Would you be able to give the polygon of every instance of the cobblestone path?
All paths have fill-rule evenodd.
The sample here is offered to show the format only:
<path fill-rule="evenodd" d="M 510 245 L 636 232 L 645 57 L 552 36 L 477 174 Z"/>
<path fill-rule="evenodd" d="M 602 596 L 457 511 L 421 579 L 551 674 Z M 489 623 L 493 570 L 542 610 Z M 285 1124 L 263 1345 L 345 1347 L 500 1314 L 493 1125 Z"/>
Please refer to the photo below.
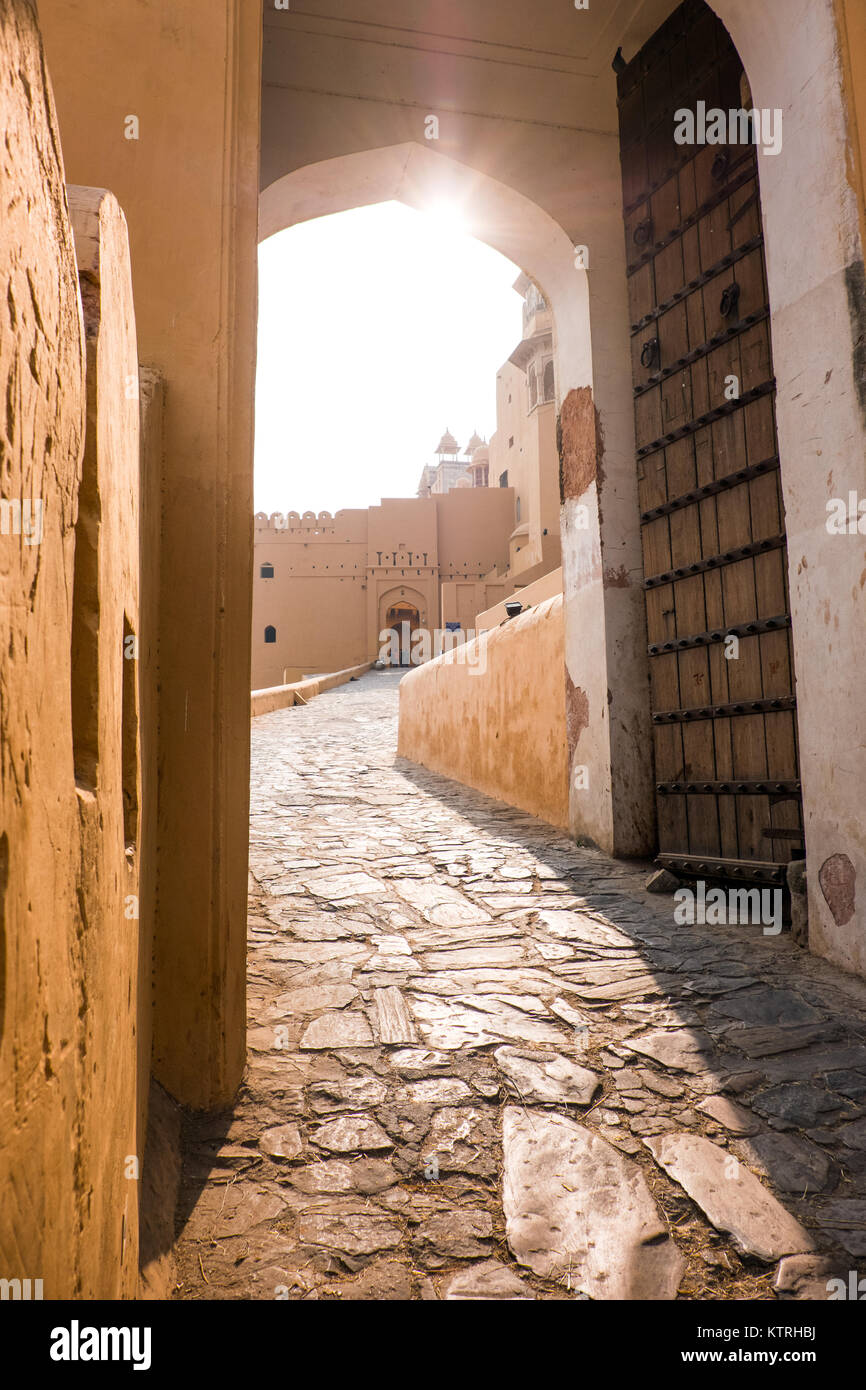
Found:
<path fill-rule="evenodd" d="M 677 926 L 672 898 L 645 894 L 646 865 L 627 866 L 573 843 L 543 823 L 396 759 L 397 675 L 372 674 L 299 707 L 254 720 L 249 929 L 249 1066 L 233 1112 L 187 1120 L 177 1297 L 277 1299 L 825 1298 L 866 1254 L 866 987 L 760 928 Z"/>

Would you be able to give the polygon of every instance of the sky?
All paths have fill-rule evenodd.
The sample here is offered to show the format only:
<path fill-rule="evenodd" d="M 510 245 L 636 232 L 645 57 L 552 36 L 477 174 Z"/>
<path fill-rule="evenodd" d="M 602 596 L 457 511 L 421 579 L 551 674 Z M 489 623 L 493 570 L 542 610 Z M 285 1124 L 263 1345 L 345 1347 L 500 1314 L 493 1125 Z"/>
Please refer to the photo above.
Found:
<path fill-rule="evenodd" d="M 256 408 L 255 509 L 269 513 L 370 506 L 386 496 L 415 496 L 423 465 L 435 462 L 435 448 L 447 426 L 463 448 L 474 430 L 488 439 L 495 428 L 495 374 L 521 338 L 521 299 L 512 287 L 520 268 L 467 234 L 447 206 L 425 214 L 391 201 L 302 223 L 265 240 L 259 248 L 259 315 Z"/>

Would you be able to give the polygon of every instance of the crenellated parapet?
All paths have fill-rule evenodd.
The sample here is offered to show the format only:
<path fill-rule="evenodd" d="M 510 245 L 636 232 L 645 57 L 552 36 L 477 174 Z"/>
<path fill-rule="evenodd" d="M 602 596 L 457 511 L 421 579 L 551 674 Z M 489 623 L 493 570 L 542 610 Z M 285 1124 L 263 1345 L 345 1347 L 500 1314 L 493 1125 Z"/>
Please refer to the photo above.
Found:
<path fill-rule="evenodd" d="M 254 519 L 255 532 L 286 532 L 316 534 L 333 534 L 336 528 L 335 518 L 329 511 L 323 510 L 317 514 L 311 511 L 306 511 L 302 514 L 296 511 L 291 511 L 287 513 L 275 512 L 269 515 L 263 512 L 256 513 Z"/>

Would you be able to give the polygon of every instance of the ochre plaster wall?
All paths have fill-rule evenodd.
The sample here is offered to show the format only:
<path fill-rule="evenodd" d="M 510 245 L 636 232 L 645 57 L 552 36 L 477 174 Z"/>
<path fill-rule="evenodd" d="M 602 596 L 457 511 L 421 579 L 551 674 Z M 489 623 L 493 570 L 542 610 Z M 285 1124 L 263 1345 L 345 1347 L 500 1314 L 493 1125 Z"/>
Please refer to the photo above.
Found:
<path fill-rule="evenodd" d="M 450 652 L 408 673 L 401 681 L 398 754 L 563 828 L 568 826 L 567 738 L 563 661 L 563 599 L 559 595 L 473 641 L 467 649 Z M 487 668 L 468 664 L 480 655 Z"/>
<path fill-rule="evenodd" d="M 76 1167 L 85 1178 L 86 1219 L 82 1233 L 85 1297 L 134 1296 L 138 1274 L 138 1190 L 144 1138 L 138 1129 L 140 1080 L 150 1075 L 150 980 L 140 981 L 139 928 L 140 775 L 138 657 L 133 641 L 138 637 L 138 554 L 140 446 L 136 336 L 126 222 L 114 197 L 102 189 L 69 188 L 85 326 L 87 399 L 85 445 L 76 524 L 72 638 L 72 733 L 81 845 L 79 901 L 82 984 L 85 1005 L 81 1046 L 88 1061 L 77 1095 Z M 143 1055 L 139 1056 L 139 1015 L 144 1014 Z"/>
<path fill-rule="evenodd" d="M 115 1299 L 134 1296 L 138 1286 L 138 1182 L 143 1106 L 139 1080 L 149 1067 L 149 993 L 138 988 L 142 967 L 137 910 L 140 785 L 137 726 L 137 661 L 124 659 L 124 631 L 138 631 L 138 370 L 126 227 L 116 200 L 99 190 L 70 189 L 67 204 L 58 136 L 32 4 L 17 0 L 0 7 L 0 114 L 6 136 L 0 167 L 0 292 L 4 306 L 0 376 L 9 386 L 1 440 L 4 499 L 42 503 L 41 535 L 12 527 L 0 536 L 0 595 L 5 622 L 0 658 L 3 775 L 0 782 L 0 1265 L 4 1279 L 41 1280 L 43 1298 Z"/>
<path fill-rule="evenodd" d="M 525 587 L 510 590 L 506 598 L 490 608 L 477 614 L 474 626 L 480 630 L 487 630 L 507 620 L 505 603 L 512 598 L 523 604 L 524 608 L 532 607 L 548 599 L 562 593 L 562 571 L 561 567 L 551 571 Z"/>
<path fill-rule="evenodd" d="M 81 1230 L 92 1172 L 77 1172 L 71 1158 L 82 1124 L 78 1094 L 86 1072 L 84 1056 L 82 925 L 76 903 L 79 845 L 70 717 L 70 639 L 76 505 L 84 431 L 84 345 L 73 242 L 67 212 L 57 132 L 33 9 L 23 2 L 0 7 L 0 115 L 6 140 L 0 156 L 0 282 L 4 319 L 0 343 L 0 380 L 12 384 L 14 411 L 2 416 L 3 498 L 42 501 L 42 540 L 30 546 L 21 534 L 0 534 L 0 585 L 4 631 L 0 659 L 3 776 L 0 780 L 0 968 L 0 1259 L 5 1278 L 43 1278 L 45 1298 L 69 1295 L 90 1283 L 83 1261 Z"/>
<path fill-rule="evenodd" d="M 106 4 L 101 0 L 41 0 L 40 19 L 57 106 L 67 174 L 73 181 L 112 189 L 128 220 L 141 361 L 165 377 L 159 618 L 159 794 L 154 1046 L 155 1074 L 175 1097 L 195 1107 L 228 1100 L 240 1080 L 245 1058 L 245 962 L 248 819 L 252 500 L 252 416 L 254 391 L 261 8 L 244 0 L 213 7 L 194 0 Z"/>

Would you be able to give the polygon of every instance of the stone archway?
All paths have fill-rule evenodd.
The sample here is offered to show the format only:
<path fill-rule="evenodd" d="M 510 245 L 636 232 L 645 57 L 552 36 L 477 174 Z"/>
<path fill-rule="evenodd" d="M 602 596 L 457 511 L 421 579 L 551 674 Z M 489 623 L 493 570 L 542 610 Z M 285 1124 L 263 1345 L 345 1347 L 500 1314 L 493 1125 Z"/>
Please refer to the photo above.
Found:
<path fill-rule="evenodd" d="M 423 211 L 444 198 L 458 203 L 469 232 L 520 266 L 537 283 L 553 308 L 558 371 L 556 379 L 563 394 L 573 387 L 592 384 L 592 364 L 590 351 L 588 277 L 575 266 L 575 249 L 562 227 L 537 204 L 490 176 L 421 145 L 409 143 L 346 155 L 300 168 L 265 188 L 261 194 L 259 232 L 261 241 L 296 223 L 359 207 L 394 200 Z"/>
<path fill-rule="evenodd" d="M 417 607 L 405 601 L 388 606 L 385 617 L 385 629 L 393 635 L 393 646 L 397 649 L 389 658 L 393 663 L 408 667 L 413 664 L 412 655 L 412 635 L 420 628 L 420 615 Z"/>
<path fill-rule="evenodd" d="M 380 656 L 393 664 L 407 666 L 412 664 L 412 639 L 415 632 L 429 627 L 428 602 L 419 590 L 405 585 L 388 588 L 378 596 L 376 609 L 377 621 L 376 642 Z"/>
<path fill-rule="evenodd" d="M 859 636 L 860 579 L 866 557 L 856 538 L 828 536 L 822 522 L 829 498 L 866 494 L 866 386 L 862 349 L 864 284 L 862 225 L 849 146 L 851 127 L 839 54 L 838 9 L 828 0 L 771 0 L 759 7 L 747 0 L 716 0 L 711 6 L 726 26 L 744 63 L 756 107 L 782 110 L 786 137 L 779 155 L 759 155 L 777 396 L 777 417 L 790 554 L 789 578 L 798 680 L 798 713 L 813 945 L 852 970 L 866 971 L 866 958 L 855 921 L 825 875 L 829 896 L 819 887 L 824 865 L 844 862 L 850 892 L 866 871 L 866 837 L 856 799 L 866 771 L 858 708 L 866 661 Z M 647 852 L 653 844 L 644 632 L 633 457 L 621 217 L 605 181 L 618 182 L 618 143 L 606 130 L 602 96 L 571 168 L 569 195 L 547 180 L 535 202 L 507 185 L 535 190 L 541 183 L 518 154 L 479 139 L 453 146 L 496 171 L 497 178 L 409 141 L 321 160 L 276 179 L 261 195 L 261 235 L 298 220 L 394 196 L 416 205 L 426 189 L 454 187 L 476 205 L 491 200 L 472 230 L 521 264 L 553 301 L 560 369 L 560 406 L 572 390 L 586 392 L 575 417 L 577 452 L 585 461 L 564 497 L 562 533 L 566 599 L 566 666 L 574 760 L 585 766 L 591 790 L 572 802 L 571 828 L 618 852 Z M 651 0 L 623 16 L 622 47 L 629 58 L 677 7 L 676 0 Z M 591 334 L 581 345 L 567 341 L 578 286 L 568 283 L 565 228 L 589 248 L 590 272 L 580 287 L 580 332 L 589 316 Z M 834 673 L 834 719 L 826 721 L 827 672 Z M 332 141 L 317 146 L 332 154 L 343 138 L 336 125 Z M 586 740 L 589 727 L 602 730 L 601 746 Z M 406 130 L 404 115 L 394 114 L 394 132 Z"/>
<path fill-rule="evenodd" d="M 570 537 L 572 557 L 565 570 L 568 610 L 565 685 L 571 728 L 580 732 L 582 710 L 593 723 L 592 741 L 584 740 L 579 759 L 587 774 L 572 805 L 572 830 L 607 849 L 629 854 L 650 852 L 653 846 L 652 784 L 645 693 L 647 677 L 642 593 L 637 582 L 641 565 L 638 527 L 622 231 L 617 189 L 616 149 L 596 131 L 588 133 L 584 177 L 586 235 L 576 246 L 556 219 L 537 203 L 501 180 L 415 142 L 359 151 L 298 168 L 274 181 L 260 194 L 260 240 L 301 221 L 383 201 L 398 200 L 421 210 L 446 198 L 456 202 L 469 232 L 512 260 L 540 287 L 552 309 L 558 398 L 580 422 L 574 446 L 580 456 L 577 469 L 561 469 L 562 535 Z M 607 583 L 604 576 L 624 573 L 629 581 Z M 603 486 L 608 494 L 603 515 L 599 495 Z M 588 272 L 587 240 L 595 246 Z"/>

